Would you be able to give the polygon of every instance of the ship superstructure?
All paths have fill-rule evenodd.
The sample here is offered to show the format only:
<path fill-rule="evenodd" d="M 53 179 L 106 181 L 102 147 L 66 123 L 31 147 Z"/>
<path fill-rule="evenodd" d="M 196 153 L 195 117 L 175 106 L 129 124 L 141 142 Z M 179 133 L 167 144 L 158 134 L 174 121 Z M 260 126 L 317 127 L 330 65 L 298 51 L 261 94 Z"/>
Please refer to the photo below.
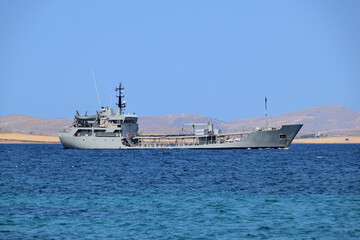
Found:
<path fill-rule="evenodd" d="M 268 126 L 255 128 L 253 131 L 245 132 L 222 133 L 220 129 L 215 129 L 212 123 L 195 123 L 183 124 L 193 128 L 193 132 L 189 134 L 169 135 L 138 135 L 138 117 L 134 114 L 124 114 L 124 110 L 126 106 L 123 93 L 124 88 L 120 82 L 118 87 L 115 89 L 118 93 L 117 113 L 115 114 L 112 108 L 106 107 L 101 107 L 101 110 L 94 115 L 87 115 L 81 116 L 77 111 L 72 125 L 67 132 L 59 133 L 59 138 L 64 148 L 77 149 L 183 149 L 247 149 L 270 148 L 287 148 L 301 128 L 303 124 L 284 125 L 279 128 Z"/>

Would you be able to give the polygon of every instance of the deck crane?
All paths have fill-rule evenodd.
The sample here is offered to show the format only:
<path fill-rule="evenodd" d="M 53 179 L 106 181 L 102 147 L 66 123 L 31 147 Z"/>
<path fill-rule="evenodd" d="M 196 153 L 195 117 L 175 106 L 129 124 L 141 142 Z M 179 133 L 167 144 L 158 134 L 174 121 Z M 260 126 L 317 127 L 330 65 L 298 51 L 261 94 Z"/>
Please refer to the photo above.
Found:
<path fill-rule="evenodd" d="M 208 126 L 209 133 L 211 132 L 212 135 L 214 133 L 213 128 L 213 123 L 212 125 L 209 121 L 208 123 L 186 123 L 182 125 L 185 126 L 192 126 L 194 133 L 195 131 L 195 127 L 198 126 Z"/>

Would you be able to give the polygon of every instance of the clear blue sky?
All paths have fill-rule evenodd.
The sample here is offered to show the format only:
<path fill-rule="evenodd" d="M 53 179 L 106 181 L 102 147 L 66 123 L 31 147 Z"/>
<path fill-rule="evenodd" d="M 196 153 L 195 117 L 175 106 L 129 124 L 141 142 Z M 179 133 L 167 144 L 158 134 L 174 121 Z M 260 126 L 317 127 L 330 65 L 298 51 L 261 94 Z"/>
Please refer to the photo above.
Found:
<path fill-rule="evenodd" d="M 341 104 L 360 111 L 360 0 L 336 1 L 327 0 L 295 1 L 164 1 L 27 1 L 1 0 L 0 8 L 0 116 L 11 114 L 26 114 L 31 116 L 50 118 L 73 117 L 75 111 L 94 113 L 99 107 L 91 73 L 94 69 L 102 105 L 108 106 L 112 94 L 112 107 L 115 107 L 115 88 L 120 80 L 124 83 L 128 105 L 127 112 L 136 112 L 139 116 L 190 113 L 201 114 L 224 120 L 262 116 L 264 96 L 268 96 L 269 116 L 321 105 Z"/>

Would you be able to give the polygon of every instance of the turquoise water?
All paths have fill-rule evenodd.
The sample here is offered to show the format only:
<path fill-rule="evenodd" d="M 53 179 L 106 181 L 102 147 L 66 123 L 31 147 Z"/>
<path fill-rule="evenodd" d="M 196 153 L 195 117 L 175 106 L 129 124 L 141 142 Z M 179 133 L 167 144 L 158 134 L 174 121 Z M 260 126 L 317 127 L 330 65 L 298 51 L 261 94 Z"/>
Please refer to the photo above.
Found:
<path fill-rule="evenodd" d="M 0 191 L 0 239 L 187 239 L 360 239 L 360 145 L 292 145 L 289 150 L 225 150 L 215 151 L 191 150 L 135 151 L 89 150 L 64 150 L 58 145 L 0 145 L 0 166 L 1 170 Z"/>

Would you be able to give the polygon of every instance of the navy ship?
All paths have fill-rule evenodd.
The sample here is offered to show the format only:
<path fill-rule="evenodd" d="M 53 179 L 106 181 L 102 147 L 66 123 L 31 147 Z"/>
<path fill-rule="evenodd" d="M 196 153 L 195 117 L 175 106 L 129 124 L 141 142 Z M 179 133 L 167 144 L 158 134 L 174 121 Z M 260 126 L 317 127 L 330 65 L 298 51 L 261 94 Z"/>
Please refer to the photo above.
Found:
<path fill-rule="evenodd" d="M 301 128 L 302 124 L 283 125 L 278 128 L 268 126 L 267 121 L 266 104 L 267 100 L 265 97 L 265 110 L 266 126 L 254 128 L 251 132 L 240 132 L 224 133 L 219 129 L 215 129 L 211 122 L 205 123 L 194 123 L 184 124 L 193 128 L 192 134 L 164 135 L 140 135 L 138 132 L 138 116 L 130 114 L 124 114 L 124 110 L 126 106 L 126 101 L 124 101 L 124 89 L 121 82 L 118 87 L 114 90 L 118 92 L 117 114 L 115 114 L 113 109 L 108 107 L 101 107 L 100 112 L 97 111 L 95 115 L 87 115 L 81 116 L 77 111 L 72 126 L 65 132 L 59 133 L 59 138 L 64 148 L 69 149 L 279 149 L 288 148 L 295 137 Z"/>

